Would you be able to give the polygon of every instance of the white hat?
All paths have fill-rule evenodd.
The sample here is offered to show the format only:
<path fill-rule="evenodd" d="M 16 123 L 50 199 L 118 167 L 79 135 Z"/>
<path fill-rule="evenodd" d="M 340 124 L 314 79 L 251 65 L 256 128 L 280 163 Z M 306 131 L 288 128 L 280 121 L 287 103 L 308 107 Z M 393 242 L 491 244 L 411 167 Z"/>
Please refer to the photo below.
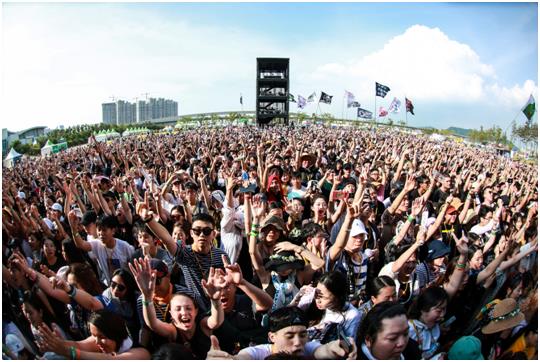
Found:
<path fill-rule="evenodd" d="M 353 222 L 350 233 L 350 236 L 353 237 L 363 233 L 363 234 L 367 234 L 367 232 L 363 223 L 359 219 L 355 219 Z"/>
<path fill-rule="evenodd" d="M 21 199 L 25 199 L 26 196 L 24 192 L 20 191 L 18 193 L 18 197 Z"/>
<path fill-rule="evenodd" d="M 5 343 L 8 348 L 16 355 L 18 356 L 18 353 L 24 349 L 24 346 L 22 342 L 17 335 L 13 334 L 7 334 L 6 336 Z"/>
<path fill-rule="evenodd" d="M 225 194 L 220 190 L 216 190 L 211 193 L 211 197 L 223 204 L 225 200 Z"/>
<path fill-rule="evenodd" d="M 52 210 L 61 212 L 63 211 L 63 207 L 58 203 L 54 203 L 51 208 Z"/>
<path fill-rule="evenodd" d="M 79 208 L 74 208 L 73 210 L 76 215 L 79 219 L 82 219 L 83 218 L 83 214 L 81 209 Z"/>

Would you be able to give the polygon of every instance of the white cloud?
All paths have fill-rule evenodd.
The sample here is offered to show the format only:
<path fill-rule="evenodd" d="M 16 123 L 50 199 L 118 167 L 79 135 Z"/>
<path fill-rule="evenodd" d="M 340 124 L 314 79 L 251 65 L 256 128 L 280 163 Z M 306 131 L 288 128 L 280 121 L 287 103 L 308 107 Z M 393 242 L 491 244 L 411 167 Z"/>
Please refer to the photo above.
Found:
<path fill-rule="evenodd" d="M 418 25 L 414 25 L 401 34 L 388 41 L 381 50 L 365 56 L 350 65 L 335 63 L 320 65 L 313 76 L 314 79 L 354 78 L 354 83 L 361 84 L 359 96 L 368 97 L 373 94 L 373 82 L 377 81 L 390 86 L 393 94 L 399 97 L 406 95 L 418 101 L 431 101 L 443 103 L 456 102 L 470 103 L 475 102 L 502 102 L 509 105 L 513 105 L 524 100 L 524 94 L 536 90 L 536 85 L 530 79 L 521 86 L 517 85 L 509 88 L 497 84 L 495 70 L 491 65 L 483 63 L 477 53 L 467 45 L 451 39 L 439 29 Z"/>

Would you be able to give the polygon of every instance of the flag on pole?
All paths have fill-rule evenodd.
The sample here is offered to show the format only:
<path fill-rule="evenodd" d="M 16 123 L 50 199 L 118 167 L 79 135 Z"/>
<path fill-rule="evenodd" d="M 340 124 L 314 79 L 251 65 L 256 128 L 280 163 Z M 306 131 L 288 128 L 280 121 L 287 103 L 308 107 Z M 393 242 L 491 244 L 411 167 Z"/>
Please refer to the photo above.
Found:
<path fill-rule="evenodd" d="M 240 97 L 240 104 L 243 105 L 243 98 L 241 94 Z"/>
<path fill-rule="evenodd" d="M 384 98 L 386 95 L 390 90 L 390 88 L 377 82 L 376 83 L 376 96 L 378 96 Z"/>
<path fill-rule="evenodd" d="M 401 101 L 394 97 L 394 98 L 389 106 L 388 112 L 393 113 L 399 113 L 400 111 Z"/>
<path fill-rule="evenodd" d="M 296 103 L 296 99 L 295 101 L 294 95 L 289 93 L 288 96 L 288 101 L 291 102 Z"/>
<path fill-rule="evenodd" d="M 355 98 L 354 94 L 346 90 L 345 91 L 345 95 L 347 98 L 347 108 L 354 107 L 355 99 Z"/>
<path fill-rule="evenodd" d="M 351 103 L 350 107 L 352 107 L 357 108 L 361 106 L 359 102 L 355 101 Z"/>
<path fill-rule="evenodd" d="M 388 115 L 388 112 L 381 106 L 379 109 L 379 115 L 377 116 L 381 117 L 384 117 Z"/>
<path fill-rule="evenodd" d="M 331 103 L 333 96 L 327 94 L 323 92 L 321 92 L 321 96 L 319 102 L 321 102 L 327 104 L 331 104 Z"/>
<path fill-rule="evenodd" d="M 298 99 L 297 106 L 299 109 L 303 109 L 306 105 L 307 103 L 306 98 L 300 95 L 298 95 Z"/>
<path fill-rule="evenodd" d="M 531 93 L 529 100 L 526 105 L 522 108 L 522 112 L 524 113 L 528 120 L 530 122 L 535 112 L 535 100 Z"/>
<path fill-rule="evenodd" d="M 414 107 L 412 103 L 409 99 L 405 98 L 406 104 L 406 112 L 410 112 L 413 116 L 414 114 Z"/>
<path fill-rule="evenodd" d="M 357 116 L 360 118 L 370 119 L 373 118 L 373 113 L 367 110 L 360 108 L 358 108 L 357 112 Z"/>
<path fill-rule="evenodd" d="M 308 97 L 307 102 L 309 103 L 314 102 L 316 97 L 316 92 L 314 92 Z"/>

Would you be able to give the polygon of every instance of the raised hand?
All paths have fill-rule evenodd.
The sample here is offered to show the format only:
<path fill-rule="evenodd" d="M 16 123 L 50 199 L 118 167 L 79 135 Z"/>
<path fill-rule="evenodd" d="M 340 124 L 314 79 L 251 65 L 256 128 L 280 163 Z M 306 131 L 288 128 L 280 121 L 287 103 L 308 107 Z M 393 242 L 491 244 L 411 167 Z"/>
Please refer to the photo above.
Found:
<path fill-rule="evenodd" d="M 407 177 L 406 182 L 404 186 L 404 189 L 408 192 L 412 191 L 415 187 L 416 183 L 416 178 L 415 180 L 414 174 L 409 174 Z"/>
<path fill-rule="evenodd" d="M 360 217 L 362 212 L 361 203 L 362 202 L 354 203 L 350 204 L 348 200 L 344 200 L 345 203 L 347 207 L 347 217 L 351 219 L 354 219 Z"/>
<path fill-rule="evenodd" d="M 262 219 L 264 216 L 266 212 L 266 206 L 264 202 L 261 199 L 260 195 L 255 195 L 253 198 L 252 202 L 252 206 L 253 214 L 254 218 Z"/>
<path fill-rule="evenodd" d="M 137 214 L 141 217 L 142 220 L 146 220 L 149 218 L 154 216 L 153 212 L 151 211 L 147 203 L 147 202 L 138 202 L 136 205 L 136 210 Z M 147 197 L 146 200 L 147 201 Z"/>
<path fill-rule="evenodd" d="M 221 290 L 227 286 L 226 278 L 221 275 L 220 276 L 212 266 L 209 271 L 209 275 L 206 281 L 204 278 L 201 282 L 203 289 L 208 297 L 213 300 L 218 300 L 221 294 Z"/>
<path fill-rule="evenodd" d="M 133 264 L 129 262 L 129 267 L 141 292 L 144 296 L 146 300 L 151 300 L 153 296 L 154 292 L 155 285 L 156 279 L 156 275 L 155 271 L 152 271 L 150 265 L 150 259 L 148 257 L 144 258 L 134 259 Z"/>
<path fill-rule="evenodd" d="M 424 245 L 424 244 L 426 240 L 427 232 L 427 228 L 424 226 L 420 226 L 416 238 L 416 243 L 420 246 Z"/>
<path fill-rule="evenodd" d="M 234 285 L 238 285 L 243 281 L 243 277 L 242 272 L 240 267 L 237 263 L 233 264 L 229 264 L 229 263 L 226 256 L 222 254 L 222 260 L 226 270 L 226 281 L 229 283 L 233 283 Z"/>
<path fill-rule="evenodd" d="M 59 335 L 53 331 L 43 322 L 38 328 L 38 333 L 41 338 L 38 338 L 38 346 L 42 352 L 53 352 L 59 355 L 66 356 L 70 355 L 69 348 L 64 341 Z"/>
<path fill-rule="evenodd" d="M 422 212 L 424 205 L 424 201 L 422 197 L 417 197 L 413 202 L 411 209 L 411 215 L 416 216 L 417 216 Z"/>

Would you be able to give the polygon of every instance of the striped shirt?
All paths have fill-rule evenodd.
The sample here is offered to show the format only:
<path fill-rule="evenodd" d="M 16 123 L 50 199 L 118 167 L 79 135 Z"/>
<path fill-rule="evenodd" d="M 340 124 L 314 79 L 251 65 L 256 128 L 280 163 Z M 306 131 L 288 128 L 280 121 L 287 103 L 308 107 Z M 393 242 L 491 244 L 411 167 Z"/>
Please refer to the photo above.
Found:
<path fill-rule="evenodd" d="M 192 250 L 191 245 L 183 247 L 179 245 L 175 256 L 175 260 L 182 272 L 180 284 L 188 288 L 193 296 L 194 295 L 200 307 L 204 311 L 210 311 L 210 303 L 209 299 L 205 294 L 202 288 L 201 280 L 207 278 L 209 273 L 210 267 L 224 269 L 222 258 L 223 254 L 229 259 L 224 251 L 218 248 L 212 247 L 210 253 L 205 255 L 196 253 Z"/>
<path fill-rule="evenodd" d="M 369 258 L 363 252 L 359 252 L 361 256 L 361 260 L 360 263 L 352 259 L 344 249 L 334 263 L 333 270 L 338 270 L 346 275 L 350 284 L 350 279 L 354 280 L 354 292 L 350 289 L 349 300 L 358 299 L 364 291 L 366 286 L 368 263 Z M 327 255 L 327 269 L 329 272 L 329 252 Z M 352 278 L 350 277 L 352 273 Z"/>

